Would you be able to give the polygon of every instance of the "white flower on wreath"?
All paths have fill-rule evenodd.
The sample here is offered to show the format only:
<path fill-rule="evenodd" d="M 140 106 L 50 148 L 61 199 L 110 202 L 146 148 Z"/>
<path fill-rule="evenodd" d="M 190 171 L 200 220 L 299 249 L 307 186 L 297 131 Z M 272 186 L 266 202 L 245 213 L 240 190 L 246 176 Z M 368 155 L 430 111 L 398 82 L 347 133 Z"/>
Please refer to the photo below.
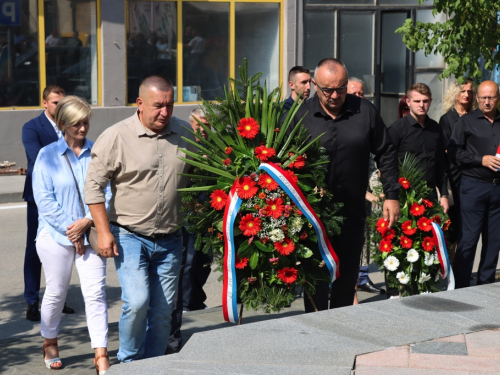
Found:
<path fill-rule="evenodd" d="M 430 266 L 433 265 L 435 258 L 433 253 L 427 253 L 426 251 L 424 262 L 426 266 Z"/>
<path fill-rule="evenodd" d="M 398 259 L 394 256 L 388 256 L 384 261 L 384 267 L 389 271 L 395 271 L 399 267 L 400 263 Z"/>
<path fill-rule="evenodd" d="M 398 272 L 396 276 L 400 283 L 403 284 L 407 284 L 410 280 L 409 276 L 404 272 Z"/>
<path fill-rule="evenodd" d="M 435 278 L 434 282 L 435 281 L 436 282 L 440 279 L 441 275 L 441 270 L 439 270 L 436 275 Z"/>
<path fill-rule="evenodd" d="M 419 256 L 418 252 L 414 249 L 410 249 L 407 254 L 406 258 L 409 262 L 413 263 L 419 259 Z"/>
<path fill-rule="evenodd" d="M 418 281 L 421 285 L 422 284 L 426 282 L 431 279 L 431 276 L 426 274 L 427 273 L 422 272 L 422 273 Z"/>
<path fill-rule="evenodd" d="M 285 237 L 283 231 L 280 229 L 273 229 L 273 230 L 269 232 L 269 237 L 272 242 L 278 242 L 282 241 Z"/>

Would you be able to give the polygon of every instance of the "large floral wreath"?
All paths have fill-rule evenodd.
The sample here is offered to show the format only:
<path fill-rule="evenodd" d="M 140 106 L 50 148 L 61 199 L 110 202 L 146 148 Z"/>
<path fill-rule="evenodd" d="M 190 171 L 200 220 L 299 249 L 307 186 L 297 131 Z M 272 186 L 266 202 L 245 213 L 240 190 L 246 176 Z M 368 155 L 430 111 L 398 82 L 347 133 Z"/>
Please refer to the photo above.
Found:
<path fill-rule="evenodd" d="M 246 60 L 240 70 L 241 81 L 232 81 L 234 89 L 225 90 L 225 99 L 218 99 L 215 103 L 205 102 L 203 108 L 211 126 L 200 125 L 209 138 L 203 139 L 201 132 L 195 133 L 200 143 L 189 142 L 198 149 L 196 153 L 183 150 L 191 159 L 182 159 L 194 167 L 189 176 L 193 186 L 181 190 L 186 213 L 185 224 L 190 232 L 196 232 L 195 249 L 213 253 L 220 270 L 226 273 L 231 271 L 225 262 L 229 247 L 234 249 L 234 279 L 240 301 L 248 308 L 276 311 L 288 305 L 294 298 L 296 285 L 302 286 L 307 293 L 313 294 L 316 283 L 320 280 L 331 280 L 331 271 L 326 266 L 318 245 L 324 238 L 318 239 L 318 232 L 290 195 L 288 187 L 300 190 L 308 205 L 322 224 L 325 237 L 338 234 L 342 219 L 334 215 L 341 206 L 332 202 L 332 195 L 326 190 L 325 177 L 328 159 L 317 138 L 311 140 L 306 130 L 300 123 L 292 129 L 290 124 L 300 104 L 296 102 L 286 115 L 280 102 L 281 90 L 275 89 L 269 93 L 265 84 L 263 88 L 258 84 L 259 74 L 248 78 Z M 240 206 L 235 211 L 232 205 L 237 194 Z M 284 182 L 280 183 L 272 171 L 278 171 Z M 227 225 L 231 217 L 233 212 L 234 225 Z"/>

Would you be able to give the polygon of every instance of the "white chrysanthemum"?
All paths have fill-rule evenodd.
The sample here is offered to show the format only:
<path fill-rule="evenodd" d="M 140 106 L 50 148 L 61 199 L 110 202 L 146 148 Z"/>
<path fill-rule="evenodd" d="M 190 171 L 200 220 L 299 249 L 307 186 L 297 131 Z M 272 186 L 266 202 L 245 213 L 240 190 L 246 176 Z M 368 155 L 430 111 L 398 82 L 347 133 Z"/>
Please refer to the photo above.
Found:
<path fill-rule="evenodd" d="M 426 274 L 427 273 L 422 272 L 422 273 L 418 281 L 418 282 L 422 284 L 431 279 L 431 276 Z"/>
<path fill-rule="evenodd" d="M 398 272 L 396 276 L 400 283 L 403 284 L 407 284 L 410 280 L 409 276 L 404 272 Z"/>
<path fill-rule="evenodd" d="M 441 276 L 441 272 L 440 269 L 437 273 L 434 281 L 437 282 Z"/>
<path fill-rule="evenodd" d="M 427 253 L 426 251 L 424 261 L 425 265 L 429 266 L 433 265 L 434 261 L 434 254 L 432 253 Z"/>
<path fill-rule="evenodd" d="M 398 259 L 394 256 L 388 256 L 384 261 L 384 266 L 387 270 L 391 271 L 395 271 L 399 267 L 400 263 Z"/>
<path fill-rule="evenodd" d="M 296 216 L 291 220 L 288 226 L 288 231 L 292 234 L 299 233 L 303 225 L 302 219 L 300 217 Z"/>
<path fill-rule="evenodd" d="M 272 242 L 278 242 L 282 241 L 285 237 L 283 231 L 280 229 L 273 229 L 273 230 L 269 232 L 269 237 Z"/>
<path fill-rule="evenodd" d="M 419 255 L 417 251 L 414 249 L 410 249 L 407 254 L 407 255 L 406 259 L 410 262 L 412 263 L 418 260 L 419 259 Z"/>

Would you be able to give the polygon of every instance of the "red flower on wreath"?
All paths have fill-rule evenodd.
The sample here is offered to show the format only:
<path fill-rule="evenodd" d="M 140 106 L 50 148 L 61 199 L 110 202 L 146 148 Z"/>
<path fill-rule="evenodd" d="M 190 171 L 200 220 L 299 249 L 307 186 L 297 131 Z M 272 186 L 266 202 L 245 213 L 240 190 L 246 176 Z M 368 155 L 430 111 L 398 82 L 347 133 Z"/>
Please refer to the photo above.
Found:
<path fill-rule="evenodd" d="M 412 221 L 410 220 L 406 221 L 402 224 L 402 230 L 405 235 L 412 235 L 416 233 L 417 228 L 413 228 L 412 225 Z"/>
<path fill-rule="evenodd" d="M 413 203 L 410 209 L 410 213 L 415 216 L 422 216 L 425 211 L 425 209 L 423 205 L 418 205 L 417 203 Z"/>
<path fill-rule="evenodd" d="M 274 245 L 275 249 L 282 255 L 286 256 L 290 254 L 294 251 L 295 247 L 294 243 L 293 242 L 291 238 L 285 237 L 285 239 L 281 242 L 275 242 Z"/>
<path fill-rule="evenodd" d="M 218 189 L 214 190 L 210 196 L 212 200 L 211 201 L 211 206 L 216 210 L 221 210 L 223 209 L 226 203 L 228 197 L 226 193 L 222 190 Z"/>
<path fill-rule="evenodd" d="M 432 221 L 440 225 L 441 223 L 441 217 L 439 215 L 435 215 L 434 217 L 430 219 Z"/>
<path fill-rule="evenodd" d="M 379 245 L 379 249 L 380 251 L 390 253 L 393 247 L 392 243 L 388 240 L 383 239 L 380 243 Z"/>
<path fill-rule="evenodd" d="M 249 237 L 256 235 L 261 229 L 261 222 L 260 218 L 256 217 L 249 213 L 242 217 L 241 221 L 240 221 L 239 226 L 240 230 L 244 233 L 242 234 Z"/>
<path fill-rule="evenodd" d="M 300 155 L 291 163 L 290 163 L 288 167 L 290 168 L 299 169 L 304 167 L 305 165 L 305 158 L 301 155 Z M 290 151 L 289 156 L 290 158 L 294 156 L 294 153 Z"/>
<path fill-rule="evenodd" d="M 284 282 L 286 284 L 291 284 L 296 281 L 298 275 L 298 271 L 295 269 L 290 267 L 286 267 L 278 270 L 277 273 L 278 278 Z"/>
<path fill-rule="evenodd" d="M 432 208 L 433 206 L 433 202 L 429 200 L 425 199 L 422 199 L 422 202 L 424 206 L 428 208 Z"/>
<path fill-rule="evenodd" d="M 418 228 L 423 231 L 426 232 L 428 232 L 432 230 L 432 221 L 424 217 L 422 217 L 418 220 L 417 224 Z"/>
<path fill-rule="evenodd" d="M 431 237 L 425 237 L 422 243 L 422 248 L 423 246 L 424 250 L 429 252 L 433 250 L 435 246 L 435 242 L 433 238 Z"/>
<path fill-rule="evenodd" d="M 262 145 L 255 148 L 255 154 L 258 159 L 262 161 L 266 161 L 277 154 L 273 148 L 268 148 L 264 145 Z"/>
<path fill-rule="evenodd" d="M 380 218 L 377 222 L 376 224 L 376 228 L 379 233 L 383 236 L 387 231 L 389 229 L 388 226 L 389 222 L 385 219 L 384 218 Z"/>
<path fill-rule="evenodd" d="M 279 185 L 278 184 L 271 176 L 266 173 L 262 173 L 259 177 L 259 179 L 258 183 L 260 187 L 266 189 L 270 191 L 273 191 L 277 189 Z"/>
<path fill-rule="evenodd" d="M 231 159 L 229 158 L 225 158 L 227 159 L 223 159 L 222 163 L 226 166 L 227 166 L 231 163 Z"/>
<path fill-rule="evenodd" d="M 412 247 L 413 243 L 413 241 L 409 238 L 405 236 L 401 236 L 400 239 L 401 246 L 404 248 L 409 249 Z"/>
<path fill-rule="evenodd" d="M 442 231 L 446 231 L 448 230 L 451 223 L 451 221 L 449 218 L 444 224 L 442 229 L 444 230 Z"/>
<path fill-rule="evenodd" d="M 298 178 L 293 171 L 289 170 L 288 171 L 284 171 L 288 173 L 290 179 L 296 183 L 298 182 Z"/>
<path fill-rule="evenodd" d="M 225 154 L 229 155 L 232 151 L 232 147 L 229 146 L 225 148 Z"/>
<path fill-rule="evenodd" d="M 254 119 L 250 117 L 249 118 L 245 118 L 241 119 L 239 123 L 237 128 L 239 132 L 239 133 L 243 138 L 252 139 L 257 135 L 260 128 L 258 122 Z"/>
<path fill-rule="evenodd" d="M 266 201 L 267 205 L 265 209 L 267 216 L 271 216 L 275 219 L 277 219 L 283 214 L 284 208 L 283 200 L 280 198 L 276 198 L 274 199 L 267 199 Z"/>
<path fill-rule="evenodd" d="M 235 268 L 239 269 L 243 269 L 247 266 L 249 259 L 250 258 L 244 258 L 240 259 L 236 253 L 235 262 Z"/>
<path fill-rule="evenodd" d="M 383 236 L 383 239 L 388 241 L 392 241 L 395 237 L 396 234 L 394 229 L 388 229 Z"/>
<path fill-rule="evenodd" d="M 255 183 L 251 177 L 241 177 L 238 183 L 237 193 L 240 198 L 244 199 L 248 199 L 254 197 L 258 190 L 258 187 L 255 186 Z"/>
<path fill-rule="evenodd" d="M 399 182 L 404 189 L 407 189 L 411 187 L 410 183 L 406 178 L 402 177 L 400 179 L 399 177 Z"/>

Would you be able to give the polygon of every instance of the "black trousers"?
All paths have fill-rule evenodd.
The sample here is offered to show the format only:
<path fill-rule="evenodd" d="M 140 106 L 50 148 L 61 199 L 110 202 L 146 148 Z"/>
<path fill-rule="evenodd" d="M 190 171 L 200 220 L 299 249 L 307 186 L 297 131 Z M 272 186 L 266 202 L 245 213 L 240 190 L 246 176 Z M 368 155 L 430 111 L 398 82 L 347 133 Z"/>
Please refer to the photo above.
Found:
<path fill-rule="evenodd" d="M 460 235 L 456 252 L 453 269 L 457 288 L 470 287 L 470 280 L 479 236 L 482 235 L 482 245 L 480 262 L 478 271 L 477 284 L 486 284 L 494 282 L 500 247 L 500 185 L 468 177 L 462 175 L 460 190 L 461 212 L 462 217 Z"/>
<path fill-rule="evenodd" d="M 352 305 L 354 300 L 355 291 L 359 270 L 360 259 L 365 239 L 364 234 L 364 226 L 365 220 L 363 216 L 357 217 L 350 216 L 346 218 L 340 235 L 329 239 L 339 259 L 339 265 L 340 277 L 334 281 L 330 289 L 327 282 L 319 283 L 316 287 L 316 292 L 313 296 L 313 300 L 318 310 L 324 310 Z M 313 312 L 314 310 L 307 296 L 304 295 L 305 312 Z M 330 298 L 327 297 L 330 293 Z"/>

